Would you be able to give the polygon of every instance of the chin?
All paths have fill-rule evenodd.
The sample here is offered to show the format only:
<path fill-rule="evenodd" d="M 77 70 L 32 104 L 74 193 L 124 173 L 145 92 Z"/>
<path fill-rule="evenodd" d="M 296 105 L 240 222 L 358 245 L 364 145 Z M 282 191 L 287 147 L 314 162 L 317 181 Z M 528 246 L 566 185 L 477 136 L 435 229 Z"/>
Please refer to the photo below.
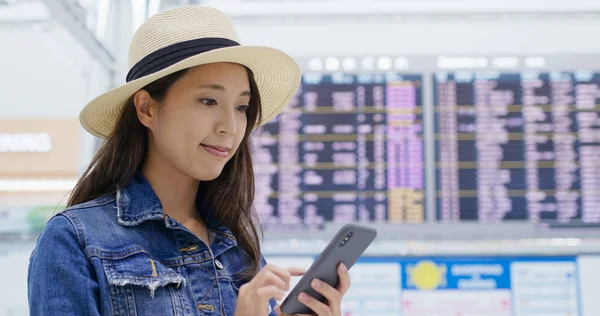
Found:
<path fill-rule="evenodd" d="M 211 181 L 219 177 L 219 176 L 222 172 L 223 168 L 209 168 L 211 169 L 206 169 L 198 171 L 192 173 L 192 177 L 200 181 Z"/>

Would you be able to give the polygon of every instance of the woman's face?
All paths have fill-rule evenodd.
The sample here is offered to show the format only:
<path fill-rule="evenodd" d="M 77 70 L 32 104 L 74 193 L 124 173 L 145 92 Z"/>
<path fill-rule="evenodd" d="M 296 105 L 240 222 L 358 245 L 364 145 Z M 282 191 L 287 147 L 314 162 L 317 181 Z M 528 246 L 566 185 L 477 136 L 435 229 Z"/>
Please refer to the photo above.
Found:
<path fill-rule="evenodd" d="M 246 112 L 250 102 L 250 86 L 247 72 L 243 66 L 230 63 L 217 63 L 199 66 L 191 69 L 171 86 L 162 102 L 147 111 L 153 114 L 148 115 L 147 122 L 143 122 L 138 109 L 138 117 L 151 131 L 149 139 L 150 154 L 154 154 L 155 163 L 167 164 L 184 174 L 200 181 L 209 181 L 219 176 L 225 165 L 235 153 L 244 137 L 247 124 Z M 144 101 L 142 96 L 136 103 Z"/>

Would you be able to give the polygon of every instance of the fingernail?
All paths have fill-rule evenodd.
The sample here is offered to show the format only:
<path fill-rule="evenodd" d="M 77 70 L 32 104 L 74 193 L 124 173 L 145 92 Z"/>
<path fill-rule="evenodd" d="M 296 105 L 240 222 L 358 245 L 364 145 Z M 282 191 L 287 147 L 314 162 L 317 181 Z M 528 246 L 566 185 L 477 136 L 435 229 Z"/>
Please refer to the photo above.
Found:
<path fill-rule="evenodd" d="M 313 282 L 313 286 L 316 288 L 320 288 L 322 286 L 322 282 L 316 279 L 314 279 Z"/>
<path fill-rule="evenodd" d="M 308 299 L 308 298 L 307 294 L 306 294 L 302 292 L 302 293 L 299 294 L 299 300 L 304 302 L 305 301 L 309 300 Z"/>
<path fill-rule="evenodd" d="M 347 270 L 347 268 L 344 263 L 341 263 L 340 265 L 340 269 L 342 272 L 346 272 Z"/>

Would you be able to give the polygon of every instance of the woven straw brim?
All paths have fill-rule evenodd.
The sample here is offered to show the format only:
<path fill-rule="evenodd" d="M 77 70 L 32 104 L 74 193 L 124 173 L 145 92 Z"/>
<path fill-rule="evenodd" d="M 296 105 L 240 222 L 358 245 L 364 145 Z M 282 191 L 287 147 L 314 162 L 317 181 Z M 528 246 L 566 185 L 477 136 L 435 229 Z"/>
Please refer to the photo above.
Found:
<path fill-rule="evenodd" d="M 150 83 L 175 72 L 188 68 L 209 63 L 226 62 L 236 63 L 246 66 L 253 72 L 261 98 L 262 108 L 262 120 L 258 122 L 257 127 L 262 125 L 271 120 L 283 110 L 291 100 L 300 85 L 301 71 L 297 63 L 288 55 L 278 50 L 269 47 L 249 46 L 235 46 L 210 51 L 190 57 L 160 71 L 125 84 L 99 96 L 86 105 L 80 114 L 80 121 L 83 127 L 94 136 L 101 138 L 106 138 L 112 133 L 121 110 L 131 96 L 136 92 Z"/>

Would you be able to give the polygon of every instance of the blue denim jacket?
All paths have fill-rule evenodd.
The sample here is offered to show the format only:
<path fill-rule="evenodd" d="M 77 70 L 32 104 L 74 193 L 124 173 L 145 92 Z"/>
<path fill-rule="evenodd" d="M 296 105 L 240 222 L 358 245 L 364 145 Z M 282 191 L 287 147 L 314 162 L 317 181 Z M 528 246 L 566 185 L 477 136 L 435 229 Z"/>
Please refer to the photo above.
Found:
<path fill-rule="evenodd" d="M 182 225 L 162 212 L 160 201 L 145 178 L 139 172 L 126 187 L 113 194 L 71 207 L 51 218 L 39 238 L 30 259 L 28 275 L 28 296 L 31 315 L 194 315 L 234 315 L 238 291 L 243 282 L 239 276 L 246 264 L 243 253 L 231 232 L 211 219 L 210 212 L 202 211 L 212 237 L 210 248 Z M 276 315 L 273 309 L 275 301 L 270 301 L 270 315 Z M 261 267 L 265 264 L 263 257 Z"/>

